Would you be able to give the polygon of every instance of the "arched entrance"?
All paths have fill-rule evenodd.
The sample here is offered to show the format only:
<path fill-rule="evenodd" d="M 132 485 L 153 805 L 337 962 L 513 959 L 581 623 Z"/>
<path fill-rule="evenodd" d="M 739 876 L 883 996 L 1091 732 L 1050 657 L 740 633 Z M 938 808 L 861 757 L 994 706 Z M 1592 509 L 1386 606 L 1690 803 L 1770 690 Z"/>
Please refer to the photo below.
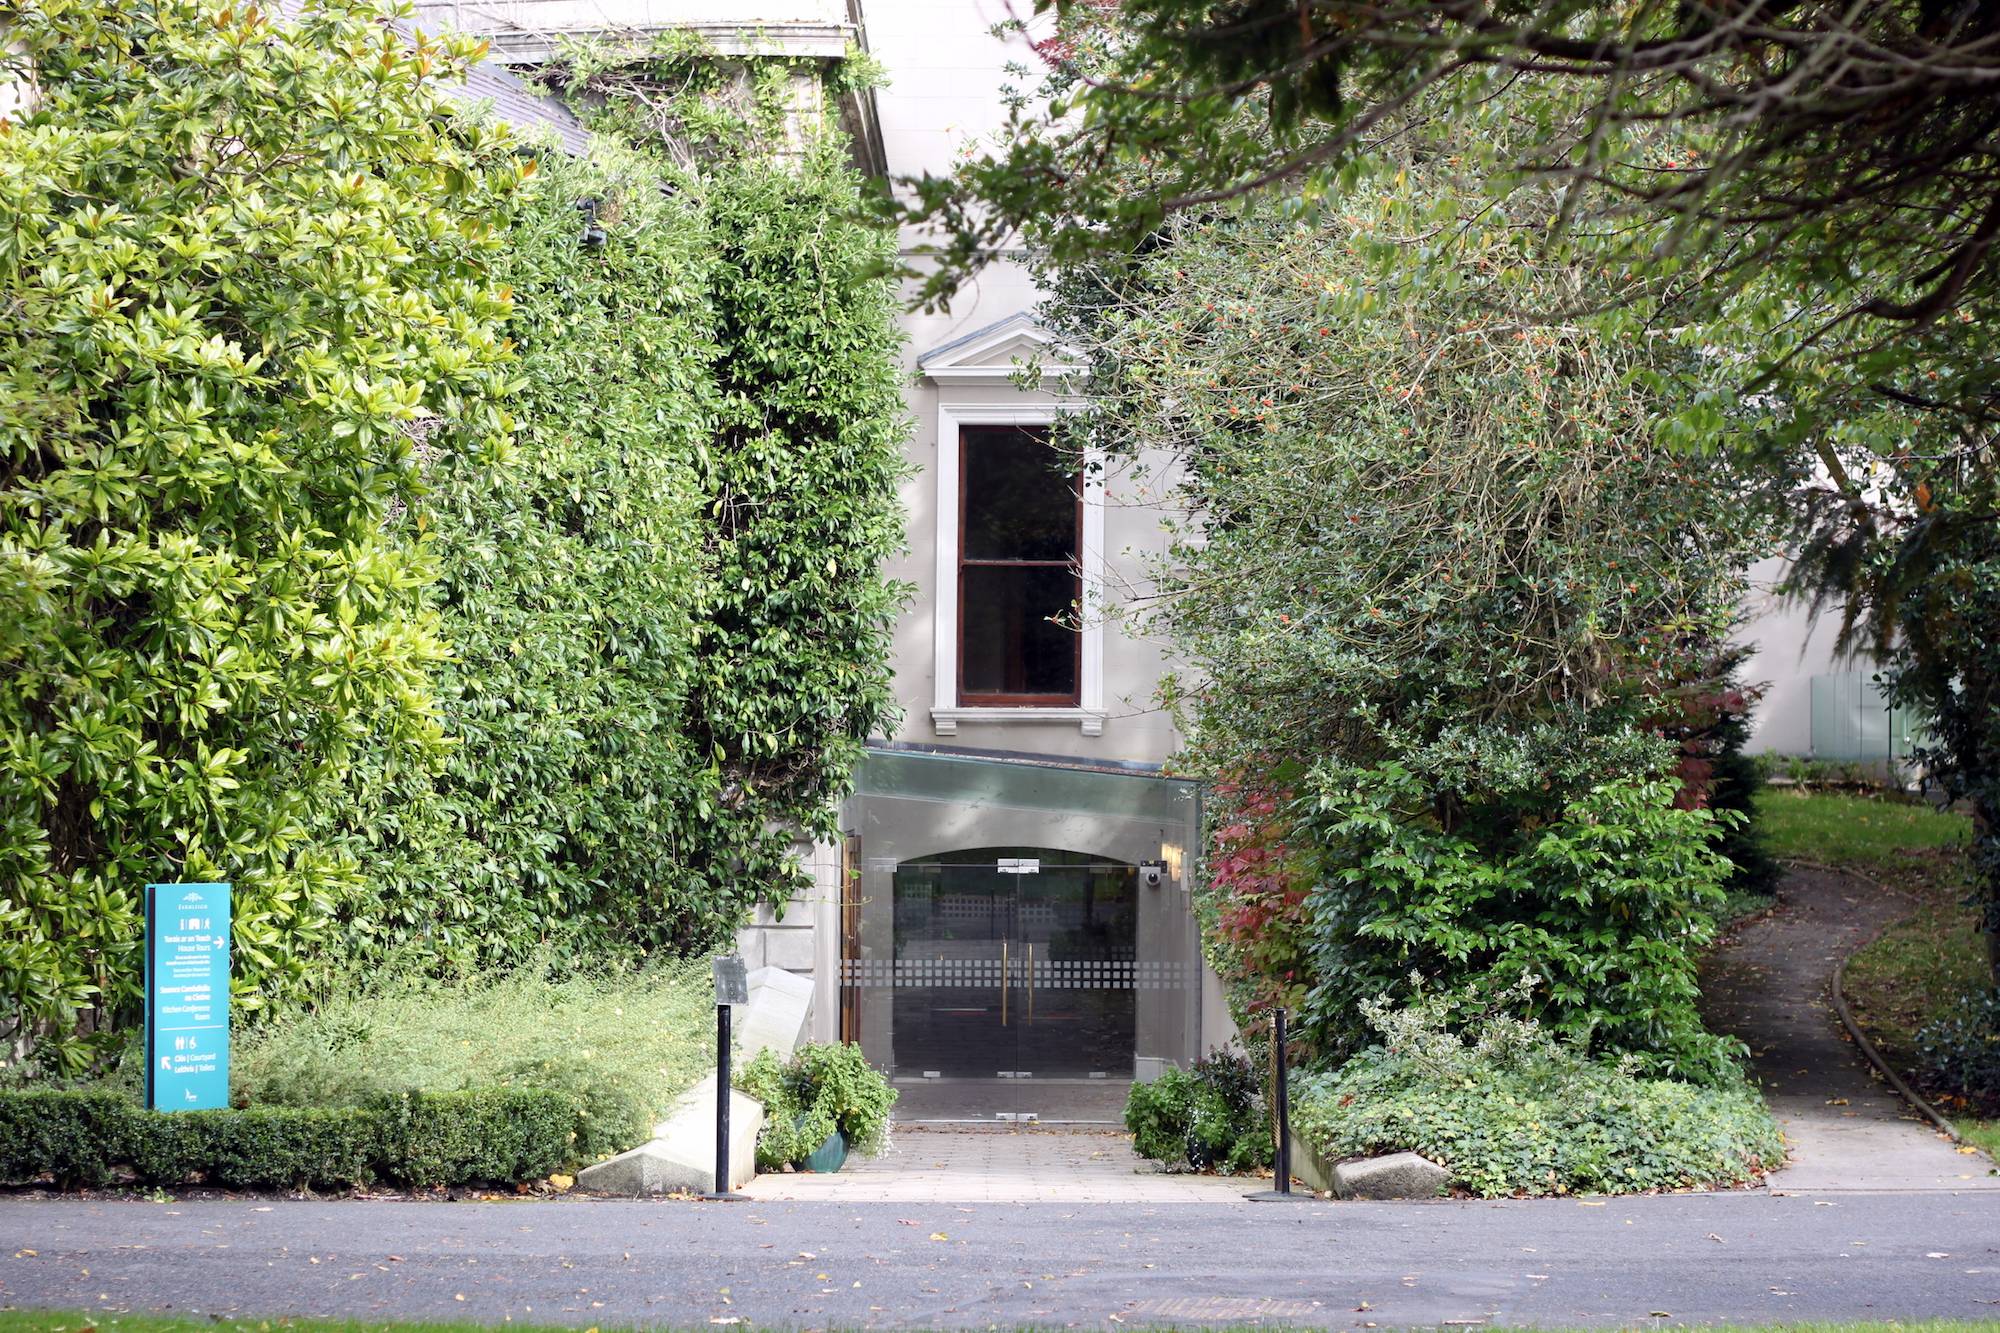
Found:
<path fill-rule="evenodd" d="M 1200 826 L 1197 784 L 1147 773 L 870 748 L 843 816 L 847 837 L 839 912 L 838 1028 L 902 1089 L 902 1120 L 1027 1119 L 1117 1122 L 1128 1084 L 1195 1058 L 1202 1033 L 1202 970 L 1185 869 Z"/>
<path fill-rule="evenodd" d="M 989 847 L 957 850 L 903 861 L 894 869 L 894 1027 L 899 1065 L 931 1078 L 1122 1078 L 1130 1075 L 1136 1028 L 1135 966 L 1139 911 L 1137 866 L 1107 858 L 1043 847 Z"/>

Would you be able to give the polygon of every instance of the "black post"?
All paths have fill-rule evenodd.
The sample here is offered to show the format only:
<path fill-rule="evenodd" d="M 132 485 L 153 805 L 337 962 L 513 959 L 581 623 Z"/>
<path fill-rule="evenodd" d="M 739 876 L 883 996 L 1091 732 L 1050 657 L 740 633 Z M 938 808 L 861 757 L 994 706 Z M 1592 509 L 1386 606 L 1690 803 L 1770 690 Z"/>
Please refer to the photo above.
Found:
<path fill-rule="evenodd" d="M 1313 1196 L 1309 1193 L 1296 1195 L 1291 1188 L 1291 1163 L 1287 1061 L 1286 1012 L 1281 1006 L 1273 1009 L 1273 1038 L 1271 1055 L 1274 1077 L 1273 1118 L 1276 1135 L 1275 1189 L 1250 1193 L 1247 1198 L 1254 1201 L 1310 1200 Z"/>
<path fill-rule="evenodd" d="M 717 1045 L 718 1078 L 716 1160 L 713 1193 L 719 1196 L 730 1192 L 729 1166 L 730 1144 L 729 1120 L 731 1096 L 731 1008 L 727 1003 L 717 1003 Z"/>
<path fill-rule="evenodd" d="M 1276 1128 L 1277 1191 L 1284 1194 L 1291 1194 L 1291 1167 L 1287 1065 L 1286 1011 L 1282 1006 L 1274 1010 L 1274 1028 L 1273 1051 L 1276 1102 L 1274 1117 Z"/>
<path fill-rule="evenodd" d="M 709 1200 L 726 1201 L 742 1201 L 749 1197 L 731 1190 L 730 1171 L 730 1111 L 732 1095 L 731 1076 L 731 1004 L 718 1001 L 717 1007 L 717 1086 L 715 1167 L 712 1191 L 701 1197 Z"/>

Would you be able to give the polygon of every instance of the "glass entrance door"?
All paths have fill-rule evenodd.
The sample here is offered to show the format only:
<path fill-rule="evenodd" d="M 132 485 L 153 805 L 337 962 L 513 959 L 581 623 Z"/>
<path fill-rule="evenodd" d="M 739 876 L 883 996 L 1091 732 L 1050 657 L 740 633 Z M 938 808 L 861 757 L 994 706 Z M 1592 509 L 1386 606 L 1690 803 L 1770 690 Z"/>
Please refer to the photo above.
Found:
<path fill-rule="evenodd" d="M 1136 1004 L 1134 959 L 1138 916 L 1136 868 L 1128 864 L 1041 848 L 988 848 L 905 862 L 896 868 L 893 1012 L 897 1076 L 987 1079 L 1129 1077 L 1134 1052 Z"/>

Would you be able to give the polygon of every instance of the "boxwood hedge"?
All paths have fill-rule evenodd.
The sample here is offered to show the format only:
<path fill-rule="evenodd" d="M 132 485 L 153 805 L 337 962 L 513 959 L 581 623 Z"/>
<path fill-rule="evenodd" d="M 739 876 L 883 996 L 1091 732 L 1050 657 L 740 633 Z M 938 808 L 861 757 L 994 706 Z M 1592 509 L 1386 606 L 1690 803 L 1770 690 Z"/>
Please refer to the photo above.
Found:
<path fill-rule="evenodd" d="M 149 1112 L 118 1093 L 94 1090 L 0 1091 L 0 1184 L 52 1183 L 64 1188 L 126 1183 L 171 1186 L 194 1184 L 255 1189 L 342 1188 L 387 1181 L 417 1187 L 518 1182 L 543 1178 L 572 1161 L 575 1113 L 559 1093 L 531 1089 L 479 1089 L 456 1092 L 381 1096 L 364 1105 L 339 1107 L 263 1107 L 187 1112 Z"/>

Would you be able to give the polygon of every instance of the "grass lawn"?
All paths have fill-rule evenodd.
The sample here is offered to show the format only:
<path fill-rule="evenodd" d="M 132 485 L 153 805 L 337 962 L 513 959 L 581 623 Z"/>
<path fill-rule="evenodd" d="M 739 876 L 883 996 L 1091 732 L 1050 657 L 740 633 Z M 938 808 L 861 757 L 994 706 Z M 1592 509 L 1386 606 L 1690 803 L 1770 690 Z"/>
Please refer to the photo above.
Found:
<path fill-rule="evenodd" d="M 1757 798 L 1758 824 L 1773 855 L 1865 869 L 1884 877 L 1910 868 L 1913 863 L 1935 863 L 1938 850 L 1963 845 L 1970 836 L 1969 822 L 1962 815 L 1938 813 L 1926 805 L 1850 794 L 1767 787 Z"/>
<path fill-rule="evenodd" d="M 489 1333 L 495 1326 L 513 1330 L 552 1329 L 552 1327 L 511 1323 L 499 1326 L 467 1323 L 386 1323 L 378 1321 L 333 1321 L 281 1318 L 249 1320 L 111 1315 L 70 1312 L 0 1312 L 0 1333 L 278 1333 L 282 1330 L 298 1330 L 302 1333 L 476 1333 Z M 1917 1320 L 1904 1322 L 1801 1323 L 1731 1326 L 1735 1333 L 1991 1333 L 2000 1327 L 2000 1321 Z M 610 1333 L 618 1326 L 605 1326 L 604 1333 Z"/>
<path fill-rule="evenodd" d="M 1957 850 L 1969 837 L 1969 823 L 1962 815 L 1938 813 L 1927 806 L 1852 794 L 1768 789 L 1759 796 L 1758 820 L 1773 854 L 1857 869 L 1911 896 L 1918 906 L 1909 919 L 1893 927 L 1848 960 L 1844 992 L 1863 1025 L 1891 1063 L 1908 1077 L 1916 1069 L 1914 1033 L 1933 1017 L 1975 999 L 1987 985 L 1985 944 L 1974 928 L 1974 914 L 1962 903 L 1965 891 Z M 1953 1113 L 1953 1121 L 1966 1140 L 1992 1152 L 2000 1152 L 2000 1121 Z M 1960 1109 L 1934 1097 L 1948 1114 Z"/>

